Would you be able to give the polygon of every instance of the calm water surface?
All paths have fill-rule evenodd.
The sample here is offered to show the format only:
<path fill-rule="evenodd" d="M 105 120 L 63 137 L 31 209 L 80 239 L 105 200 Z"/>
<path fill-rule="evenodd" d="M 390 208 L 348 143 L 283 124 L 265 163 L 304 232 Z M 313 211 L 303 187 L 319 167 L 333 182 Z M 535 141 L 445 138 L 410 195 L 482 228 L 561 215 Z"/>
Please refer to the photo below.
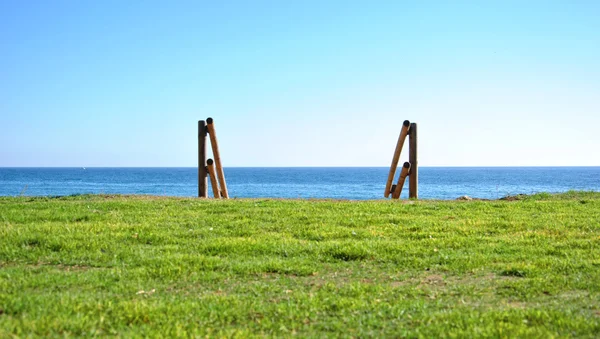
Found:
<path fill-rule="evenodd" d="M 25 195 L 30 196 L 65 195 L 92 193 L 144 194 L 174 196 L 197 196 L 197 169 L 191 168 L 0 168 L 0 195 L 7 196 Z M 463 195 L 492 199 L 520 193 L 529 194 L 539 192 L 562 192 L 570 190 L 587 190 L 600 191 L 600 167 L 445 167 L 421 167 L 419 173 L 419 194 L 421 199 L 454 199 Z M 376 168 L 225 168 L 225 174 L 231 197 L 322 198 L 351 199 L 381 199 L 389 168 Z M 407 185 L 402 196 L 407 195 Z"/>

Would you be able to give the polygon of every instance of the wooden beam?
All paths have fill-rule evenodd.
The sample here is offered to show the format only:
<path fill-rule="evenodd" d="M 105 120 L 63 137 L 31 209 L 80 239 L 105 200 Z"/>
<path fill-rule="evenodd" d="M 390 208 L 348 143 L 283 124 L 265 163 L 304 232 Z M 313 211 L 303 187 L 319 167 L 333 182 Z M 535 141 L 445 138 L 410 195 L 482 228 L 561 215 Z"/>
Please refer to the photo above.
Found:
<path fill-rule="evenodd" d="M 395 186 L 395 188 L 392 193 L 392 199 L 399 199 L 405 182 L 407 176 L 408 176 L 411 166 L 409 162 L 404 162 L 403 167 L 399 177 L 398 182 Z"/>
<path fill-rule="evenodd" d="M 221 197 L 218 181 L 216 177 L 215 168 L 213 159 L 208 159 L 207 162 L 207 170 L 209 175 L 210 181 L 212 187 L 213 193 L 215 199 L 220 199 Z"/>
<path fill-rule="evenodd" d="M 417 128 L 417 123 L 412 123 L 410 127 L 409 140 L 409 160 L 410 164 L 409 185 L 409 198 L 418 199 L 418 157 L 417 153 L 418 149 Z"/>
<path fill-rule="evenodd" d="M 393 157 L 384 193 L 384 197 L 389 197 L 393 181 L 397 167 L 400 157 L 403 146 L 411 125 L 409 121 L 405 120 L 399 136 Z"/>
<path fill-rule="evenodd" d="M 216 169 L 216 173 L 218 180 L 220 184 L 221 192 L 223 198 L 229 198 L 228 192 L 224 175 L 223 167 L 222 167 L 220 154 L 218 144 L 214 123 L 213 119 L 209 117 L 206 122 L 207 124 L 207 128 L 210 138 Z"/>
<path fill-rule="evenodd" d="M 204 120 L 200 120 L 198 123 L 198 197 L 205 198 L 208 196 L 207 189 L 207 181 L 206 158 L 206 132 L 207 134 L 206 124 Z"/>

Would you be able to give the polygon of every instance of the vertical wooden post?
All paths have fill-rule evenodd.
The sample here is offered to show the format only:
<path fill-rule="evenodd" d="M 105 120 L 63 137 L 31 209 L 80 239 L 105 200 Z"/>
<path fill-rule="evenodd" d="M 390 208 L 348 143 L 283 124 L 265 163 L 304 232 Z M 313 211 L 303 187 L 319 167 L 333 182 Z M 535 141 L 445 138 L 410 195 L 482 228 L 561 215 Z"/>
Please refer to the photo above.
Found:
<path fill-rule="evenodd" d="M 222 197 L 227 199 L 229 197 L 228 193 L 222 165 L 220 156 L 216 134 L 213 119 L 209 117 L 206 121 L 207 123 L 207 129 L 210 137 L 212 150 L 213 152 L 214 160 L 216 168 L 216 173 L 218 180 L 220 184 L 221 192 Z"/>
<path fill-rule="evenodd" d="M 402 169 L 399 177 L 398 182 L 394 189 L 392 193 L 392 199 L 399 199 L 406 179 L 410 171 L 411 166 L 409 162 L 405 162 Z"/>
<path fill-rule="evenodd" d="M 205 120 L 199 120 L 198 123 L 198 197 L 204 198 L 208 197 L 207 190 L 207 180 L 206 157 L 206 136 L 207 132 Z"/>
<path fill-rule="evenodd" d="M 418 148 L 417 145 L 418 141 L 417 136 L 417 123 L 412 123 L 410 127 L 409 138 L 409 160 L 410 164 L 409 185 L 409 198 L 418 199 L 418 159 L 417 152 Z"/>
<path fill-rule="evenodd" d="M 411 125 L 409 121 L 405 120 L 402 127 L 400 135 L 398 139 L 395 151 L 393 157 L 384 193 L 384 197 L 388 197 L 390 193 L 393 181 L 401 153 L 406 137 L 409 132 L 409 128 Z"/>
<path fill-rule="evenodd" d="M 209 175 L 210 181 L 212 187 L 213 193 L 215 199 L 220 199 L 221 197 L 218 182 L 215 171 L 214 163 L 212 159 L 208 159 L 207 162 L 207 170 Z"/>

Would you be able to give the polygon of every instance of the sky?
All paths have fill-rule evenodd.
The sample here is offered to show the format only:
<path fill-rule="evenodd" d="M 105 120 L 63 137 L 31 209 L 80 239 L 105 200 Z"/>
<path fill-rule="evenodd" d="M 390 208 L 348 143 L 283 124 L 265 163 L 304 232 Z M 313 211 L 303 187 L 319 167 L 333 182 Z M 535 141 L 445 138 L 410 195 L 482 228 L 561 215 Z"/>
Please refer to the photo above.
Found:
<path fill-rule="evenodd" d="M 114 1 L 11 1 L 0 1 L 0 166 L 115 167 L 184 167 L 197 165 L 197 120 L 214 118 L 223 166 L 389 166 L 404 119 L 418 124 L 420 166 L 600 166 L 600 1 L 337 1 Z M 407 158 L 408 148 L 404 149 L 402 160 Z"/>

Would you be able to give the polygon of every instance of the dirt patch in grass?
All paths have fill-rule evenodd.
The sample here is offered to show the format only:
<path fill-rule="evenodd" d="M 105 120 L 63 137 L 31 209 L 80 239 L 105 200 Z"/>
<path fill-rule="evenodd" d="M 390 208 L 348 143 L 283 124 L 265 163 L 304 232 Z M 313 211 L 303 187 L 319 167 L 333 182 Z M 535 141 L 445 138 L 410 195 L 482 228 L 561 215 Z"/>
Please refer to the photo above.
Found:
<path fill-rule="evenodd" d="M 71 265 L 65 264 L 59 264 L 48 262 L 25 263 L 15 262 L 0 262 L 0 268 L 27 268 L 31 269 L 50 268 L 55 269 L 60 271 L 73 272 L 89 271 L 90 270 L 106 269 L 106 267 L 102 267 L 76 264 Z"/>
<path fill-rule="evenodd" d="M 65 271 L 86 271 L 96 269 L 100 269 L 100 267 L 89 266 L 83 265 L 66 265 L 60 264 L 58 265 L 54 265 L 55 268 Z"/>
<path fill-rule="evenodd" d="M 45 262 L 35 263 L 27 266 L 32 267 L 38 268 L 41 267 L 46 267 L 53 268 L 58 270 L 70 272 L 81 271 L 86 271 L 96 269 L 101 269 L 104 267 L 99 267 L 84 265 L 80 265 L 76 264 L 72 265 L 64 264 L 57 264 Z"/>
<path fill-rule="evenodd" d="M 430 275 L 426 277 L 421 281 L 420 285 L 426 285 L 445 286 L 447 282 L 444 282 L 444 278 L 440 275 L 434 274 L 435 275 Z"/>

